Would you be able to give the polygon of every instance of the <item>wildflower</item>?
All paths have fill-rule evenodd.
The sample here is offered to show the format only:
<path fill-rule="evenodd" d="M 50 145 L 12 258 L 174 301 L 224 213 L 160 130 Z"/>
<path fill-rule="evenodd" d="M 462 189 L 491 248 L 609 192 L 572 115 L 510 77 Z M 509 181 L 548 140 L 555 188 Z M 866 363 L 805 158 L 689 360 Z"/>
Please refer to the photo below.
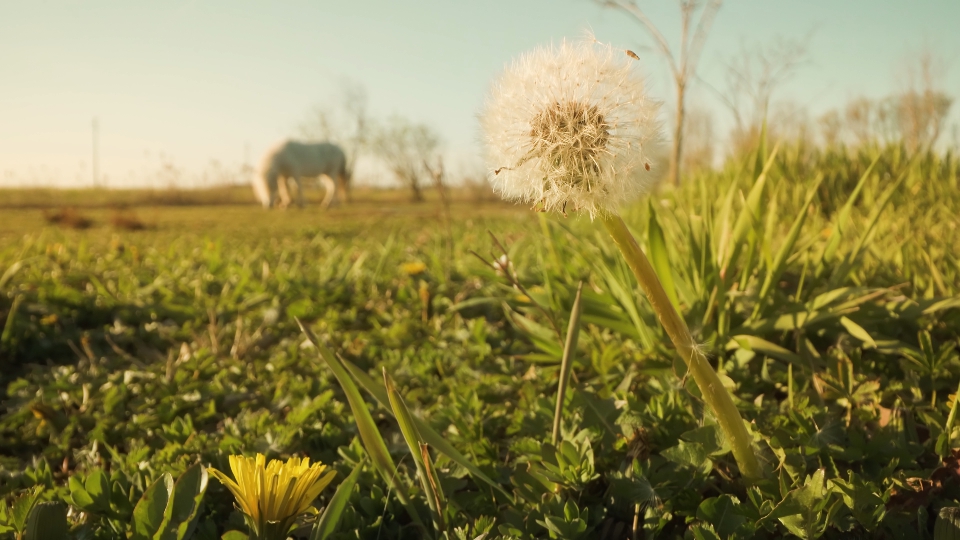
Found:
<path fill-rule="evenodd" d="M 410 262 L 401 264 L 400 268 L 403 273 L 411 276 L 418 275 L 426 271 L 427 268 L 425 264 L 419 261 L 414 262 Z"/>
<path fill-rule="evenodd" d="M 559 47 L 540 48 L 522 56 L 509 66 L 494 85 L 481 116 L 481 122 L 488 161 L 495 171 L 494 188 L 506 199 L 543 205 L 543 210 L 584 210 L 592 217 L 649 192 L 656 173 L 656 160 L 662 141 L 658 112 L 660 104 L 648 97 L 634 63 L 621 51 L 600 44 L 563 42 Z"/>
<path fill-rule="evenodd" d="M 273 459 L 268 464 L 264 455 L 258 453 L 255 458 L 236 455 L 229 457 L 230 467 L 236 481 L 214 468 L 207 470 L 233 493 L 250 529 L 252 539 L 260 540 L 285 539 L 296 518 L 309 510 L 313 501 L 332 480 L 337 472 L 333 471 L 321 476 L 326 467 L 320 463 L 310 464 L 309 458 L 291 458 L 285 462 Z"/>
<path fill-rule="evenodd" d="M 492 91 L 481 120 L 490 163 L 495 167 L 495 187 L 504 198 L 537 203 L 545 210 L 583 210 L 602 222 L 644 291 L 651 306 L 702 393 L 703 399 L 715 414 L 744 477 L 754 481 L 764 474 L 752 445 L 752 440 L 732 397 L 709 362 L 667 294 L 651 263 L 617 212 L 618 205 L 648 192 L 653 182 L 653 159 L 662 143 L 657 115 L 659 104 L 646 97 L 641 80 L 625 54 L 616 54 L 613 48 L 592 43 L 569 44 L 565 42 L 558 47 L 538 49 L 521 57 L 506 70 Z"/>

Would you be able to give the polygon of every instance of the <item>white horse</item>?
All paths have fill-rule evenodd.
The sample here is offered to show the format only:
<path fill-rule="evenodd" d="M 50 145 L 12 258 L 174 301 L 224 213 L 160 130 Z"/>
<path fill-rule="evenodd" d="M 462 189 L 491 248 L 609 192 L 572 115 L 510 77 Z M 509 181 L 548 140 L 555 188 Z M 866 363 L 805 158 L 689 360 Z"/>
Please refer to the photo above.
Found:
<path fill-rule="evenodd" d="M 325 194 L 321 207 L 326 208 L 335 201 L 338 191 L 342 192 L 345 199 L 348 199 L 348 185 L 350 177 L 344 152 L 336 145 L 329 143 L 303 143 L 295 141 L 285 141 L 269 151 L 264 158 L 260 172 L 253 180 L 253 187 L 256 195 L 265 208 L 271 208 L 277 200 L 278 191 L 282 209 L 290 205 L 291 199 L 288 189 L 288 181 L 292 180 L 297 184 L 298 204 L 301 208 L 304 204 L 302 179 L 318 177 L 325 187 Z"/>

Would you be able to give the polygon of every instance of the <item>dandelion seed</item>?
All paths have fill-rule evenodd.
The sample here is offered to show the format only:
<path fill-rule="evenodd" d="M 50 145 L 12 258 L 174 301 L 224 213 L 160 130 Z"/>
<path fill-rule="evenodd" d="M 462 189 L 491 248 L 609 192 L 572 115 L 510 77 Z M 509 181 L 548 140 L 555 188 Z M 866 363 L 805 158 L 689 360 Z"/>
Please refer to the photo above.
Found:
<path fill-rule="evenodd" d="M 494 171 L 494 188 L 506 199 L 530 203 L 540 202 L 545 211 L 562 210 L 568 202 L 571 209 L 587 212 L 593 217 L 649 192 L 656 172 L 650 164 L 661 152 L 662 138 L 658 114 L 660 104 L 648 97 L 635 65 L 611 47 L 593 42 L 564 43 L 557 47 L 541 48 L 522 56 L 506 69 L 492 89 L 481 119 L 488 160 Z"/>

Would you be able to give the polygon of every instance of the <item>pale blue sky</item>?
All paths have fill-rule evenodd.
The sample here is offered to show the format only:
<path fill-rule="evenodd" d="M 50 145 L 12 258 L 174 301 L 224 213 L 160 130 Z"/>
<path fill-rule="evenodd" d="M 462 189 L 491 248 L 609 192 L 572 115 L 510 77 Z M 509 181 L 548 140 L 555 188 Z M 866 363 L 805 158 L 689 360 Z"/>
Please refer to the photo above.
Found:
<path fill-rule="evenodd" d="M 302 2 L 180 1 L 148 2 L 28 2 L 0 0 L 0 185 L 89 183 L 92 117 L 100 118 L 101 170 L 110 185 L 161 181 L 161 155 L 192 180 L 209 169 L 212 159 L 234 168 L 244 161 L 246 147 L 254 163 L 271 143 L 295 133 L 313 107 L 332 97 L 344 78 L 366 86 L 372 113 L 381 116 L 397 113 L 430 125 L 442 135 L 454 167 L 470 167 L 477 150 L 477 112 L 490 81 L 512 57 L 536 45 L 578 35 L 590 27 L 600 40 L 636 50 L 647 68 L 652 93 L 670 99 L 667 72 L 642 29 L 622 13 L 601 8 L 589 0 L 427 0 L 423 1 L 349 0 Z M 896 70 L 906 56 L 928 45 L 951 64 L 942 89 L 960 97 L 960 0 L 728 0 L 719 12 L 703 56 L 701 77 L 718 88 L 725 82 L 723 62 L 742 46 L 811 34 L 808 61 L 781 95 L 807 106 L 814 115 L 859 95 L 880 97 L 896 89 Z M 676 37 L 678 28 L 675 1 L 639 0 L 667 36 Z M 722 108 L 701 86 L 698 99 L 717 110 L 718 122 L 724 122 Z"/>

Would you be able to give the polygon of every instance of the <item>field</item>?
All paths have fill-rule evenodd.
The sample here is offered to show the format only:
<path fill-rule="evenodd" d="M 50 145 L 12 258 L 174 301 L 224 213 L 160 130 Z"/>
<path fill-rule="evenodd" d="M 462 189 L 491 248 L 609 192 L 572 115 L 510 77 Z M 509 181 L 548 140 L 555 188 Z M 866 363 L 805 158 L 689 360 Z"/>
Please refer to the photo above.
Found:
<path fill-rule="evenodd" d="M 153 535 L 178 516 L 195 539 L 244 538 L 248 530 L 230 492 L 217 480 L 199 482 L 195 462 L 227 472 L 229 455 L 308 456 L 338 472 L 313 505 L 335 516 L 329 538 L 896 538 L 931 538 L 940 508 L 960 505 L 960 428 L 957 415 L 960 374 L 960 163 L 954 155 L 907 155 L 900 147 L 823 150 L 783 144 L 730 161 L 722 170 L 693 173 L 678 190 L 665 189 L 622 213 L 747 421 L 766 474 L 754 483 L 741 476 L 726 441 L 611 238 L 587 217 L 548 215 L 459 192 L 447 209 L 434 198 L 417 205 L 390 191 L 357 192 L 354 203 L 323 213 L 316 207 L 270 213 L 246 201 L 248 191 L 184 194 L 0 192 L 0 497 L 0 538 L 14 538 L 35 501 L 65 501 L 72 538 L 184 538 Z M 54 211 L 69 206 L 92 223 L 80 230 L 49 222 Z M 561 371 L 568 326 L 576 335 L 569 379 Z M 176 503 L 164 513 L 166 481 L 178 479 Z M 316 518 L 306 515 L 293 535 L 306 538 Z M 425 459 L 408 438 L 428 442 Z M 335 493 L 348 499 L 344 507 L 331 503 Z"/>

